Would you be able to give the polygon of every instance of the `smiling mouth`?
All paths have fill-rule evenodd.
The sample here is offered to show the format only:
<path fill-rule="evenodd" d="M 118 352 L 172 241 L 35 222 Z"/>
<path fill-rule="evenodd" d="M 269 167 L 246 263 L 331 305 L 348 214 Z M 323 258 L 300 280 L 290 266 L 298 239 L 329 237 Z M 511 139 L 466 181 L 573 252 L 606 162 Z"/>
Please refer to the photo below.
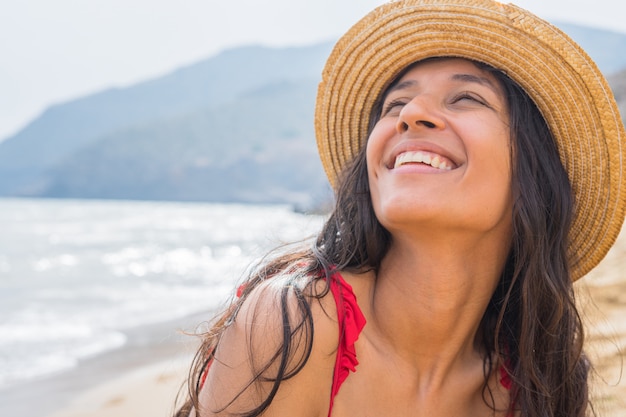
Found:
<path fill-rule="evenodd" d="M 421 164 L 428 165 L 434 168 L 447 171 L 453 169 L 453 163 L 448 159 L 435 154 L 428 153 L 421 151 L 412 151 L 408 152 L 404 152 L 396 157 L 394 165 L 394 169 L 409 164 Z"/>

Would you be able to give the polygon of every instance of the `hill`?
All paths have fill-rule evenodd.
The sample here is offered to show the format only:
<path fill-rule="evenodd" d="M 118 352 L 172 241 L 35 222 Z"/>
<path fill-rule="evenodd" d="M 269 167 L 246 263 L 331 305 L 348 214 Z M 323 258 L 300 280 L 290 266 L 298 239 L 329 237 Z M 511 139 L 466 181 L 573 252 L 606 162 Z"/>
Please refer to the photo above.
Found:
<path fill-rule="evenodd" d="M 111 198 L 133 199 L 138 197 L 158 200 L 215 201 L 271 203 L 288 203 L 304 207 L 312 205 L 327 193 L 326 186 L 313 137 L 313 104 L 317 81 L 307 79 L 299 81 L 272 84 L 246 94 L 231 102 L 215 108 L 206 108 L 183 116 L 117 132 L 102 138 L 93 144 L 72 154 L 49 172 L 51 178 L 40 195 L 54 197 Z"/>
<path fill-rule="evenodd" d="M 122 89 L 112 89 L 52 107 L 18 133 L 0 144 L 0 196 L 18 196 L 171 200 L 291 204 L 309 208 L 329 198 L 329 190 L 317 155 L 313 127 L 313 111 L 316 88 L 323 65 L 332 47 L 332 42 L 305 47 L 273 48 L 250 46 L 230 50 L 162 77 Z M 626 51 L 626 35 L 567 24 L 558 24 L 589 52 L 609 78 L 623 111 L 626 106 L 626 73 L 626 54 L 614 51 Z"/>
<path fill-rule="evenodd" d="M 152 80 L 124 89 L 112 89 L 63 104 L 53 106 L 15 135 L 0 143 L 0 196 L 66 196 L 60 183 L 67 182 L 55 176 L 69 174 L 67 163 L 94 152 L 88 159 L 93 162 L 101 155 L 110 159 L 115 152 L 127 151 L 135 154 L 135 158 L 153 158 L 160 150 L 150 150 L 138 139 L 134 148 L 135 139 L 160 129 L 162 135 L 183 119 L 192 120 L 200 114 L 215 112 L 208 120 L 217 120 L 228 107 L 233 108 L 238 100 L 244 100 L 258 90 L 305 79 L 313 90 L 324 61 L 330 50 L 332 44 L 322 44 L 307 47 L 277 49 L 253 46 L 229 50 L 207 60 L 179 70 L 158 79 Z M 188 129 L 206 129 L 203 134 L 210 138 L 212 125 L 200 121 L 197 126 Z M 175 133 L 170 130 L 169 141 L 178 141 L 185 133 Z M 134 195 L 139 199 L 147 198 L 152 192 L 148 190 Z M 93 190 L 85 190 L 85 196 L 95 196 Z M 103 152 L 109 143 L 117 147 Z M 106 161 L 102 160 L 93 166 L 100 166 Z M 126 178 L 124 182 L 134 182 L 132 178 Z M 115 189 L 118 184 L 111 183 L 110 188 Z M 120 135 L 117 140 L 111 138 Z M 122 148 L 120 142 L 126 142 Z"/>

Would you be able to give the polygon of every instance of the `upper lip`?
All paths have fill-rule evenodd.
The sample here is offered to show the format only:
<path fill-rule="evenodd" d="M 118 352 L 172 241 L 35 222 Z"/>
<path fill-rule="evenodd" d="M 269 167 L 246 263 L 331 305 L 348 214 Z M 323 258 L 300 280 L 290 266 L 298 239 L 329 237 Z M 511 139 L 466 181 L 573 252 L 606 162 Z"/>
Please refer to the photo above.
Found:
<path fill-rule="evenodd" d="M 404 142 L 398 145 L 393 151 L 386 165 L 388 169 L 394 169 L 396 158 L 400 155 L 407 152 L 414 152 L 421 151 L 437 155 L 441 158 L 443 158 L 451 164 L 452 169 L 457 168 L 460 164 L 457 158 L 453 156 L 450 152 L 438 145 L 430 142 L 422 142 L 411 141 L 409 142 Z"/>

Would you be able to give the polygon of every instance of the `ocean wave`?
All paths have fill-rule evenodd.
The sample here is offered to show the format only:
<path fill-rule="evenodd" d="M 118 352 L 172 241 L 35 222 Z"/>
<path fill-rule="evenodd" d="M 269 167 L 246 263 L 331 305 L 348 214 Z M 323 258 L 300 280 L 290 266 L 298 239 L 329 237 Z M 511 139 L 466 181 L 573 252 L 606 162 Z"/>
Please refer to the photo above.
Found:
<path fill-rule="evenodd" d="M 137 327 L 179 319 L 192 314 L 217 308 L 233 294 L 237 282 L 248 266 L 270 248 L 286 241 L 300 240 L 319 228 L 321 218 L 294 213 L 285 207 L 174 203 L 69 201 L 26 200 L 0 206 L 5 216 L 0 216 L 0 226 L 6 238 L 0 246 L 0 289 L 0 386 L 69 369 L 80 363 L 81 359 L 118 348 L 127 343 L 125 332 Z"/>
<path fill-rule="evenodd" d="M 76 366 L 82 360 L 123 346 L 127 340 L 126 334 L 118 331 L 103 331 L 81 326 L 53 326 L 53 328 L 39 324 L 18 326 L 0 325 L 0 332 L 6 336 L 0 344 L 0 388 L 5 387 L 16 381 L 41 377 L 70 369 Z"/>

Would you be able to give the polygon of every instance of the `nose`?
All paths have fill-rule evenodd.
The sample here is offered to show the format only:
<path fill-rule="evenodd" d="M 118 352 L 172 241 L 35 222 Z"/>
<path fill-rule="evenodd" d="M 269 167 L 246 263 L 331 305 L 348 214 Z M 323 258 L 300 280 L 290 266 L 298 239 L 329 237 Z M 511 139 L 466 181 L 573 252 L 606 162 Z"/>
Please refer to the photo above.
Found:
<path fill-rule="evenodd" d="M 399 115 L 396 128 L 399 133 L 403 133 L 410 130 L 420 129 L 424 128 L 429 129 L 442 129 L 446 126 L 443 117 L 436 112 L 434 105 L 429 103 L 427 98 L 423 97 L 415 97 L 403 107 Z"/>

